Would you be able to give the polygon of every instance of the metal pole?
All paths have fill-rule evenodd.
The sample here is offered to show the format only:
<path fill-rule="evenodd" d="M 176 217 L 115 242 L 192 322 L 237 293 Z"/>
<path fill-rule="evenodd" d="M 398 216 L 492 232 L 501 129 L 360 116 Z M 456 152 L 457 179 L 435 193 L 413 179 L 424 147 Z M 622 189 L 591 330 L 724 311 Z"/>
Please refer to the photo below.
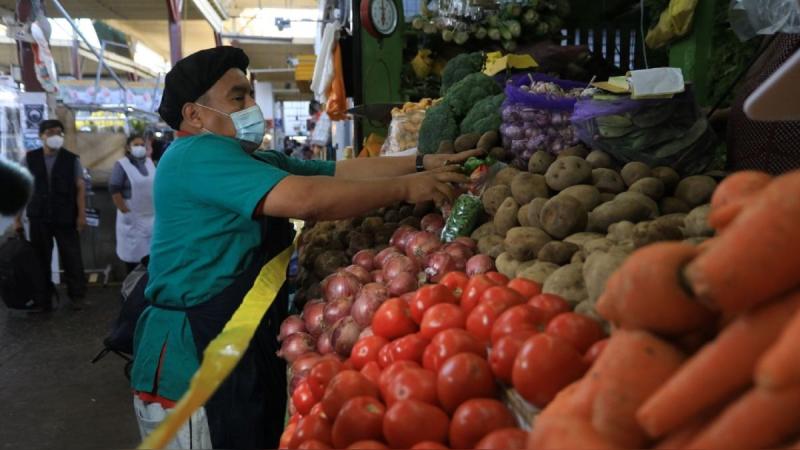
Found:
<path fill-rule="evenodd" d="M 96 71 L 95 84 L 95 91 L 93 99 L 93 103 L 97 103 L 97 96 L 99 92 L 100 83 L 101 75 L 104 64 L 104 56 L 106 41 L 101 41 L 101 48 L 99 57 L 98 66 Z"/>
<path fill-rule="evenodd" d="M 79 29 L 79 28 L 70 15 L 62 5 L 59 0 L 51 0 L 52 2 L 70 24 L 75 32 L 87 46 L 102 65 L 103 58 L 91 44 Z M 126 87 L 116 74 L 112 67 L 106 65 L 112 77 L 117 83 L 123 91 L 126 91 Z"/>

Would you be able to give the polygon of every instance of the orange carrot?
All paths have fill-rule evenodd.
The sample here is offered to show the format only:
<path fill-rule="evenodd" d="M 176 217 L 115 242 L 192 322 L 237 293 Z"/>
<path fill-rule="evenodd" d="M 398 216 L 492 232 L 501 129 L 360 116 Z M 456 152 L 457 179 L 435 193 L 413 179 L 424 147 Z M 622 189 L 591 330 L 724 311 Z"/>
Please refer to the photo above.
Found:
<path fill-rule="evenodd" d="M 752 382 L 752 375 L 758 359 L 777 338 L 800 305 L 800 295 L 794 295 L 739 317 L 722 331 L 719 336 L 696 354 L 639 409 L 637 417 L 644 428 L 653 437 L 660 437 L 686 424 L 708 409 L 717 405 L 732 395 L 745 388 Z"/>
<path fill-rule="evenodd" d="M 617 330 L 612 335 L 606 348 L 587 374 L 581 381 L 574 394 L 573 402 L 578 405 L 591 404 L 591 423 L 596 431 L 607 440 L 617 445 L 627 448 L 642 448 L 647 445 L 649 440 L 644 430 L 636 420 L 636 411 L 645 401 L 679 369 L 685 358 L 683 354 L 669 344 L 644 331 L 624 330 Z"/>
<path fill-rule="evenodd" d="M 694 245 L 678 242 L 663 242 L 647 246 L 634 252 L 609 279 L 605 289 L 596 306 L 599 314 L 621 328 L 642 329 L 660 334 L 679 335 L 698 330 L 713 322 L 714 316 L 707 308 L 690 297 L 682 286 L 680 275 L 683 267 L 700 253 Z"/>
<path fill-rule="evenodd" d="M 800 171 L 795 171 L 777 178 L 762 190 L 718 238 L 717 242 L 692 261 L 685 270 L 685 275 L 694 294 L 711 309 L 722 311 L 727 315 L 741 312 L 791 290 L 800 284 L 800 228 L 796 225 L 800 214 Z"/>
<path fill-rule="evenodd" d="M 592 425 L 587 419 L 578 417 L 558 415 L 547 416 L 541 415 L 535 419 L 533 428 L 529 436 L 527 444 L 527 449 L 556 450 L 578 449 L 597 450 L 611 450 L 625 448 L 615 445 L 602 437 L 598 432 L 593 429 Z"/>
<path fill-rule="evenodd" d="M 711 418 L 702 418 L 694 421 L 668 435 L 655 446 L 656 449 L 665 450 L 676 450 L 690 448 L 688 446 L 700 433 L 704 431 Z"/>
<path fill-rule="evenodd" d="M 759 386 L 770 389 L 781 389 L 800 384 L 800 356 L 798 352 L 798 345 L 800 341 L 800 313 L 796 313 L 794 317 L 784 330 L 775 345 L 770 348 L 759 362 L 756 371 L 756 381 Z"/>
<path fill-rule="evenodd" d="M 687 448 L 698 449 L 748 449 L 771 448 L 794 436 L 800 429 L 797 413 L 800 408 L 800 385 L 781 391 L 773 391 L 757 388 L 753 388 L 725 409 Z"/>
<path fill-rule="evenodd" d="M 759 191 L 769 184 L 772 178 L 769 174 L 763 172 L 753 171 L 740 171 L 732 174 L 727 177 L 718 185 L 713 194 L 711 200 L 711 207 L 712 211 L 751 195 Z"/>

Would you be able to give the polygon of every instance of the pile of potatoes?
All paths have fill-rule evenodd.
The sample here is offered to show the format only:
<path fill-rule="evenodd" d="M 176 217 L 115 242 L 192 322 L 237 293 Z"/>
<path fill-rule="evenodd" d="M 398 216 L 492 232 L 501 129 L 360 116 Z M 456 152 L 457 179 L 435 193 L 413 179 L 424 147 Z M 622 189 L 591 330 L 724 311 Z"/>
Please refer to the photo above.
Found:
<path fill-rule="evenodd" d="M 668 167 L 651 168 L 641 162 L 630 162 L 617 171 L 611 156 L 601 151 L 589 152 L 580 145 L 566 150 L 556 157 L 544 151 L 537 152 L 530 160 L 527 172 L 511 167 L 502 168 L 482 197 L 484 208 L 492 219 L 475 230 L 471 237 L 478 242 L 479 250 L 495 258 L 497 270 L 510 277 L 522 277 L 543 283 L 543 292 L 560 295 L 573 305 L 577 312 L 599 319 L 594 310 L 594 303 L 602 292 L 607 279 L 634 249 L 656 242 L 668 240 L 687 240 L 698 244 L 714 234 L 707 222 L 708 204 L 717 185 L 714 174 L 691 176 L 682 179 L 677 172 Z"/>

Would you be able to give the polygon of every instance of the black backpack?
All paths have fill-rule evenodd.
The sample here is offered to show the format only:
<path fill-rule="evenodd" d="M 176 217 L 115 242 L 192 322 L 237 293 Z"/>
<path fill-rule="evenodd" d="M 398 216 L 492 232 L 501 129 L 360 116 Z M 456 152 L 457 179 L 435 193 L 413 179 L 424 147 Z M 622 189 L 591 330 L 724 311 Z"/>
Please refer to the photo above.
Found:
<path fill-rule="evenodd" d="M 48 295 L 48 286 L 39 264 L 38 256 L 35 249 L 30 242 L 16 237 L 10 237 L 0 244 L 0 296 L 8 308 L 15 309 L 28 309 L 36 302 L 37 296 L 46 299 Z"/>

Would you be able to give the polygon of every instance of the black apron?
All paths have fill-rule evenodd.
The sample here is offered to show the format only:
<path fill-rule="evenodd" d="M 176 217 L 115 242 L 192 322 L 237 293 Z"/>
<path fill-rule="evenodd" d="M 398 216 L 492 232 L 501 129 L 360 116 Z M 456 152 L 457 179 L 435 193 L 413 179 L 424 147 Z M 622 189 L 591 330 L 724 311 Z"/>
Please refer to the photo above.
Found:
<path fill-rule="evenodd" d="M 286 362 L 275 354 L 281 347 L 277 340 L 281 323 L 288 315 L 288 291 L 285 284 L 259 325 L 247 350 L 236 367 L 205 405 L 213 447 L 234 449 L 277 448 L 284 427 L 287 398 Z M 294 231 L 288 219 L 261 218 L 262 243 L 246 270 L 235 279 L 233 283 L 208 301 L 186 309 L 188 318 L 200 361 L 206 347 L 222 330 L 254 283 L 263 265 L 286 249 L 293 240 Z"/>

